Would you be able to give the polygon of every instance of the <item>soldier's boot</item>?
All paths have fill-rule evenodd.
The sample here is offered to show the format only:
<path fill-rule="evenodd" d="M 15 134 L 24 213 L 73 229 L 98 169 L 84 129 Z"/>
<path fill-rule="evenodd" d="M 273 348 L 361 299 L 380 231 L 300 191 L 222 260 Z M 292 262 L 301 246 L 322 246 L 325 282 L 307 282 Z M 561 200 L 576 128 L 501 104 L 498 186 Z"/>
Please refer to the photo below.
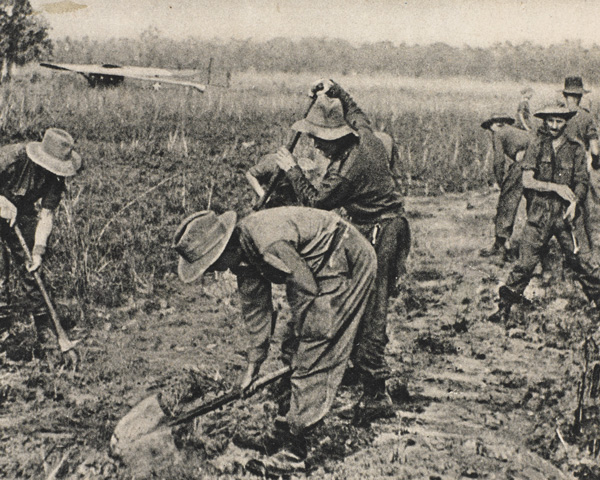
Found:
<path fill-rule="evenodd" d="M 514 303 L 525 303 L 523 297 L 506 286 L 501 286 L 499 290 L 499 297 L 498 310 L 487 318 L 489 322 L 496 323 L 503 323 L 508 329 L 512 326 L 509 320 L 510 318 L 510 312 L 511 308 Z"/>
<path fill-rule="evenodd" d="M 275 420 L 274 427 L 268 431 L 263 431 L 256 433 L 247 433 L 234 435 L 233 442 L 237 447 L 255 450 L 266 455 L 273 455 L 286 446 L 292 436 L 289 425 L 285 419 L 278 418 Z"/>
<path fill-rule="evenodd" d="M 495 241 L 491 248 L 487 249 L 482 249 L 480 252 L 480 256 L 486 258 L 491 257 L 495 257 L 504 258 L 506 251 L 505 246 L 506 240 L 502 237 L 496 237 Z"/>
<path fill-rule="evenodd" d="M 295 434 L 289 431 L 280 433 L 277 439 L 278 447 L 274 452 L 259 460 L 250 460 L 246 465 L 247 470 L 257 475 L 269 478 L 287 476 L 296 473 L 306 471 L 306 461 L 308 450 L 306 439 L 303 433 Z"/>
<path fill-rule="evenodd" d="M 393 402 L 386 389 L 385 380 L 368 377 L 363 380 L 363 393 L 358 403 L 355 407 L 352 423 L 357 426 L 367 426 L 374 420 L 386 418 L 392 418 L 396 416 Z"/>
<path fill-rule="evenodd" d="M 494 323 L 505 324 L 508 322 L 512 305 L 512 304 L 501 300 L 498 305 L 498 310 L 492 314 L 488 317 L 488 321 Z"/>

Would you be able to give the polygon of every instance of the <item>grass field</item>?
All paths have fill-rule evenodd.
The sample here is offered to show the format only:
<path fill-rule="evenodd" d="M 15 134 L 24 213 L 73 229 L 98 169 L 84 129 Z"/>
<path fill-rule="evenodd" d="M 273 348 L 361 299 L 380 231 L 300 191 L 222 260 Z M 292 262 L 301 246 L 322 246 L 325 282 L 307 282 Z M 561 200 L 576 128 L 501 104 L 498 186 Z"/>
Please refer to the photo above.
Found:
<path fill-rule="evenodd" d="M 128 478 L 125 468 L 105 455 L 114 422 L 147 393 L 195 377 L 210 392 L 227 388 L 244 364 L 244 345 L 233 278 L 225 275 L 212 282 L 184 287 L 175 276 L 176 256 L 170 247 L 174 230 L 184 217 L 205 207 L 249 213 L 254 198 L 243 176 L 247 168 L 286 142 L 290 126 L 305 108 L 307 88 L 315 78 L 284 75 L 239 74 L 229 89 L 211 88 L 204 94 L 175 88 L 151 89 L 132 82 L 116 89 L 92 89 L 78 76 L 39 73 L 31 68 L 20 71 L 14 83 L 0 86 L 0 138 L 2 143 L 36 140 L 52 125 L 72 133 L 86 168 L 69 183 L 69 190 L 59 209 L 46 270 L 62 315 L 78 327 L 72 332 L 84 338 L 82 371 L 73 375 L 47 362 L 27 361 L 28 342 L 16 346 L 21 358 L 1 356 L 0 423 L 7 430 L 0 443 L 0 472 L 8 478 L 45 478 L 66 457 L 58 478 Z M 540 303 L 543 314 L 530 316 L 520 334 L 504 338 L 502 328 L 481 321 L 492 308 L 496 285 L 505 278 L 508 266 L 489 265 L 476 255 L 491 239 L 491 219 L 496 195 L 490 192 L 492 167 L 486 157 L 489 141 L 478 124 L 492 111 L 514 112 L 522 85 L 476 82 L 463 79 L 426 80 L 391 77 L 336 77 L 372 119 L 374 124 L 394 135 L 401 153 L 400 182 L 408 195 L 407 208 L 415 233 L 406 294 L 393 304 L 390 359 L 414 394 L 398 422 L 391 421 L 365 432 L 331 420 L 329 440 L 316 447 L 317 478 L 565 478 L 596 457 L 573 452 L 584 443 L 566 434 L 573 450 L 564 455 L 555 433 L 558 424 L 564 432 L 571 421 L 581 359 L 577 326 L 590 324 L 577 289 L 547 288 Z M 204 426 L 179 432 L 188 463 L 154 478 L 244 478 L 228 439 L 241 428 L 258 428 L 271 411 L 256 404 L 211 416 Z M 557 96 L 558 85 L 535 85 L 534 109 Z M 540 477 L 517 473 L 535 464 Z M 314 157 L 312 149 L 302 142 L 299 153 Z M 463 319 L 469 330 L 459 330 Z"/>

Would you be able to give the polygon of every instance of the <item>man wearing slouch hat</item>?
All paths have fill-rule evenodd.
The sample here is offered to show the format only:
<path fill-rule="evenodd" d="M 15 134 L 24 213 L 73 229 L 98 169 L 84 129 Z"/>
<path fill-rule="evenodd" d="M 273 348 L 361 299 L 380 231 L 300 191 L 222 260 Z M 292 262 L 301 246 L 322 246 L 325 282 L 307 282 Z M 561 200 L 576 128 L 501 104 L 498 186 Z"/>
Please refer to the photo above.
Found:
<path fill-rule="evenodd" d="M 54 212 L 60 203 L 65 187 L 65 179 L 75 175 L 81 166 L 81 157 L 74 149 L 74 140 L 66 131 L 52 127 L 45 132 L 42 142 L 19 143 L 0 147 L 0 217 L 6 221 L 0 222 L 0 328 L 10 326 L 13 314 L 9 289 L 10 253 L 16 266 L 26 271 L 22 277 L 27 301 L 27 309 L 33 318 L 41 341 L 48 341 L 50 325 L 47 308 L 31 273 L 39 269 L 42 264 L 46 251 L 47 242 L 53 228 Z M 32 263 L 28 262 L 14 229 L 15 224 L 19 227 L 32 254 Z"/>
<path fill-rule="evenodd" d="M 353 362 L 363 383 L 363 394 L 354 411 L 355 420 L 359 423 L 367 423 L 373 419 L 386 417 L 392 414 L 392 402 L 386 390 L 386 381 L 391 374 L 385 358 L 385 349 L 389 339 L 386 331 L 389 296 L 397 292 L 400 278 L 405 271 L 405 263 L 410 247 L 410 228 L 404 214 L 403 199 L 391 170 L 389 155 L 383 143 L 374 133 L 369 120 L 347 92 L 332 80 L 321 80 L 312 87 L 311 94 L 318 97 L 307 117 L 293 124 L 292 129 L 308 134 L 315 146 L 330 162 L 319 189 L 309 182 L 297 164 L 296 158 L 283 146 L 278 152 L 278 164 L 292 185 L 299 200 L 305 206 L 329 210 L 343 207 L 353 223 L 375 248 L 378 266 L 376 286 L 370 309 L 356 341 L 356 352 L 363 362 Z"/>

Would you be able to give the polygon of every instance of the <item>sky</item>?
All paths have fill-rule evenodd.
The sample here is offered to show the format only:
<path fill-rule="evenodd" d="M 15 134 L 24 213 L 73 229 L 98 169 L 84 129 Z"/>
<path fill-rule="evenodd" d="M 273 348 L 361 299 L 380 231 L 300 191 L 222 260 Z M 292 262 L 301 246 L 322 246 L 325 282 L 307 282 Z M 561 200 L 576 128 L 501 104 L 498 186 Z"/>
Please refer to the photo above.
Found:
<path fill-rule="evenodd" d="M 600 1 L 596 0 L 127 0 L 61 0 L 58 7 L 72 1 L 87 7 L 66 13 L 50 13 L 64 8 L 57 8 L 55 0 L 31 0 L 32 6 L 44 16 L 52 27 L 51 38 L 88 36 L 94 38 L 121 37 L 138 37 L 145 29 L 156 27 L 163 36 L 179 39 L 191 36 L 207 39 L 252 39 L 261 41 L 276 37 L 288 37 L 294 39 L 309 37 L 341 38 L 356 44 L 366 42 L 389 41 L 394 43 L 423 44 L 442 42 L 455 46 L 485 47 L 498 42 L 510 41 L 516 43 L 527 41 L 544 45 L 570 40 L 581 41 L 585 46 L 600 42 L 600 33 L 597 20 L 600 13 Z"/>

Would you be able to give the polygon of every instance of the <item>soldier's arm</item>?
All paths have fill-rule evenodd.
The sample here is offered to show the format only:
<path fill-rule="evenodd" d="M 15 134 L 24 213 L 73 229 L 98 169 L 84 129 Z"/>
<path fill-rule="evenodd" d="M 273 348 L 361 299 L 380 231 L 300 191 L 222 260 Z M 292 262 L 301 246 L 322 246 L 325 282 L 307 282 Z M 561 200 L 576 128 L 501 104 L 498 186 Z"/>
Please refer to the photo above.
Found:
<path fill-rule="evenodd" d="M 505 170 L 505 157 L 503 148 L 501 140 L 498 134 L 491 132 L 492 137 L 493 159 L 493 167 L 494 175 L 496 179 L 498 185 L 501 186 L 503 182 Z"/>
<path fill-rule="evenodd" d="M 334 172 L 329 168 L 321 183 L 321 187 L 318 191 L 304 175 L 301 169 L 297 166 L 288 170 L 286 174 L 292 185 L 297 197 L 302 205 L 326 210 L 330 210 L 344 206 L 347 202 L 350 196 L 352 188 L 351 183 L 345 178 Z"/>
<path fill-rule="evenodd" d="M 257 178 L 249 171 L 247 171 L 245 175 L 246 178 L 248 182 L 252 188 L 259 197 L 262 197 L 265 193 L 263 188 Z"/>
<path fill-rule="evenodd" d="M 264 255 L 265 259 L 269 262 L 269 257 L 271 256 L 284 264 L 287 268 L 284 270 L 288 273 L 286 283 L 289 286 L 308 295 L 315 296 L 318 294 L 318 288 L 312 272 L 304 260 L 290 243 L 281 240 L 272 244 L 265 250 Z M 273 261 L 272 266 L 278 266 Z"/>
<path fill-rule="evenodd" d="M 236 273 L 241 306 L 246 331 L 249 337 L 248 356 L 248 363 L 256 366 L 256 373 L 267 357 L 271 335 L 274 316 L 272 303 L 271 284 L 254 269 L 251 267 Z"/>
<path fill-rule="evenodd" d="M 32 272 L 37 270 L 42 265 L 43 257 L 46 252 L 47 242 L 53 228 L 54 216 L 54 211 L 46 208 L 42 208 L 36 228 L 35 235 L 34 246 L 31 252 L 32 258 L 31 264 L 27 266 L 28 271 Z"/>
<path fill-rule="evenodd" d="M 329 96 L 335 98 L 339 98 L 342 104 L 345 119 L 350 126 L 357 130 L 361 128 L 372 130 L 371 124 L 367 116 L 348 93 L 337 83 L 333 82 L 333 84 L 326 93 Z"/>
<path fill-rule="evenodd" d="M 526 169 L 523 172 L 522 182 L 525 189 L 535 190 L 541 192 L 553 192 L 557 194 L 569 203 L 577 202 L 577 197 L 567 185 L 550 182 L 545 182 L 534 179 L 534 170 Z"/>
<path fill-rule="evenodd" d="M 573 191 L 577 199 L 578 205 L 583 205 L 585 201 L 589 187 L 590 179 L 587 167 L 586 156 L 583 147 L 578 147 L 575 155 L 574 162 Z"/>

